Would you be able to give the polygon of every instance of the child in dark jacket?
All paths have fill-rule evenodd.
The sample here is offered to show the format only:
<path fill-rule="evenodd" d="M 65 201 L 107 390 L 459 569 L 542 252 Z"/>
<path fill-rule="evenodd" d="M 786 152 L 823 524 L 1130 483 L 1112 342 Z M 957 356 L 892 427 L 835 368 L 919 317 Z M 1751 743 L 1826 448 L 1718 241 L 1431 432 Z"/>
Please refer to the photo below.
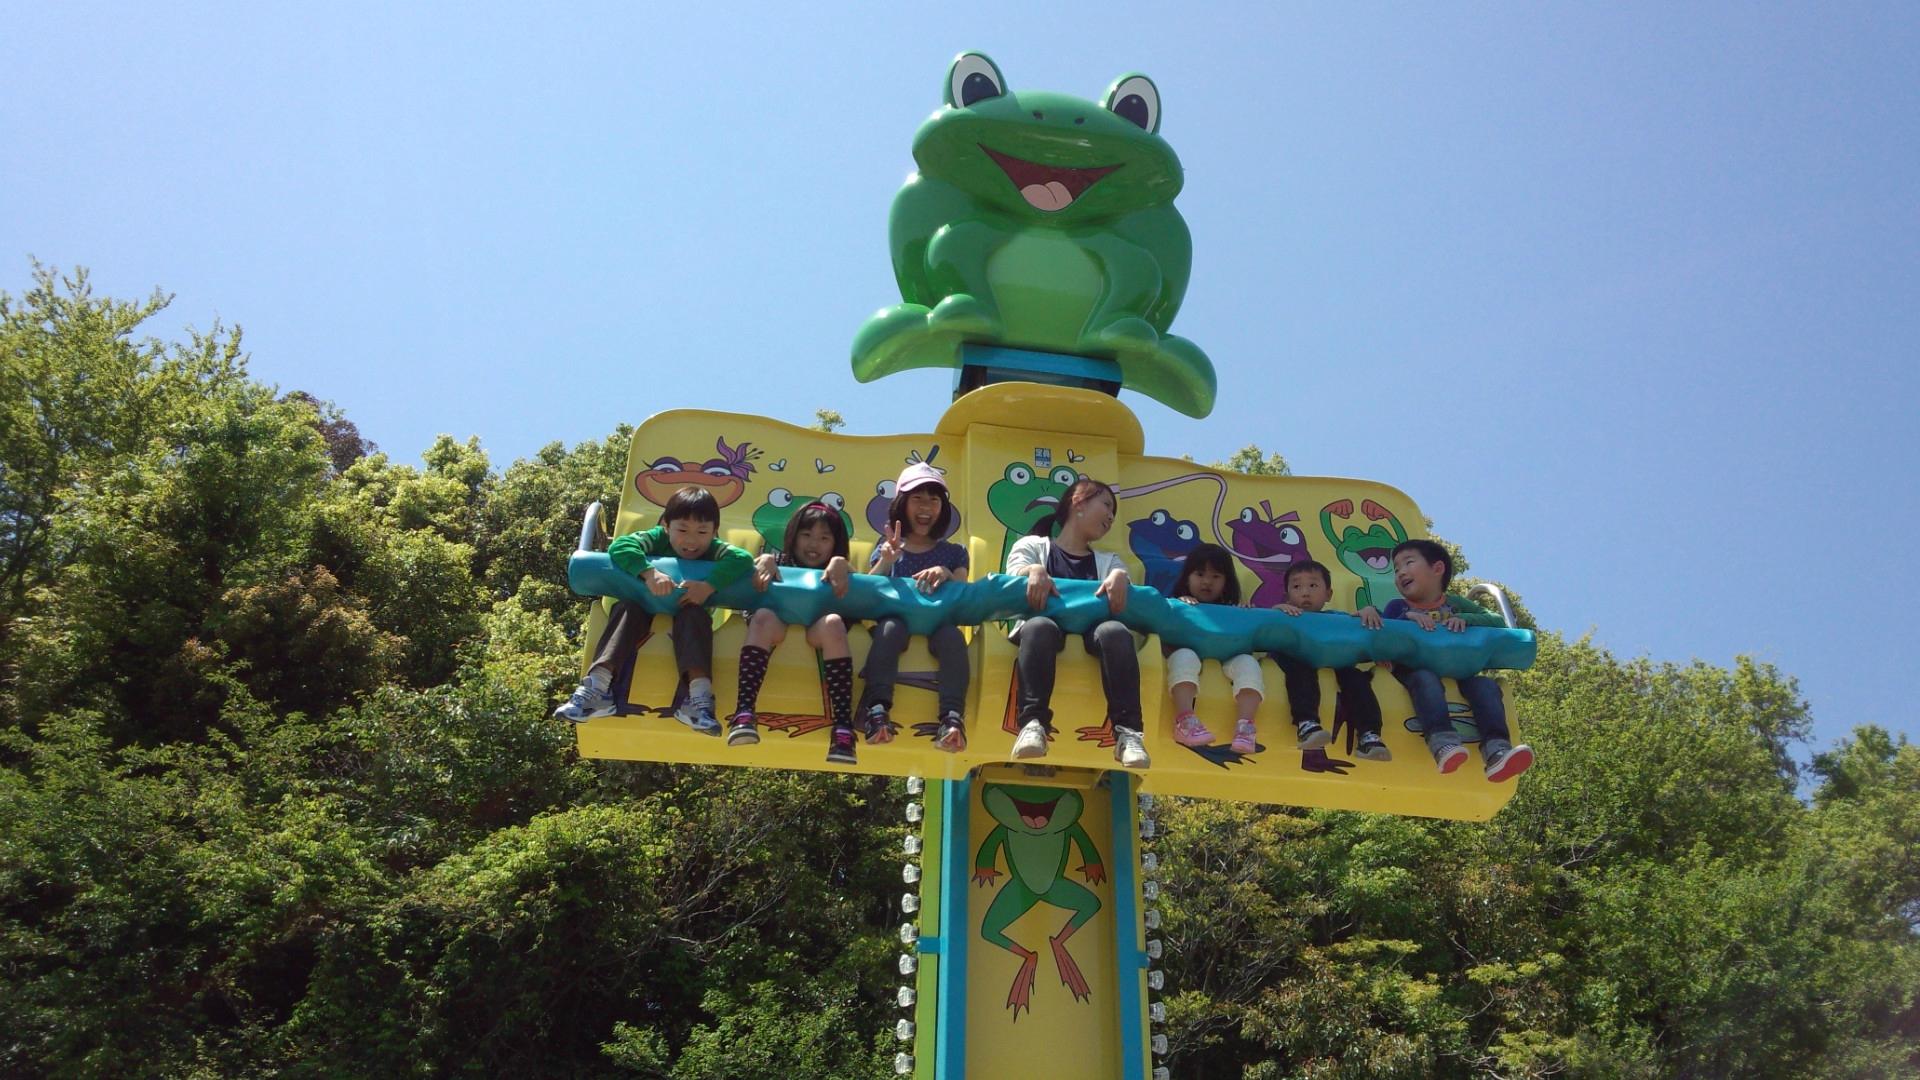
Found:
<path fill-rule="evenodd" d="M 1391 761 L 1391 754 L 1382 738 L 1382 713 L 1372 687 L 1373 671 L 1349 666 L 1333 669 L 1342 702 L 1346 705 L 1348 718 L 1357 734 L 1355 755 L 1366 760 Z M 1290 710 L 1294 717 L 1300 749 L 1325 747 L 1332 737 L 1319 722 L 1320 690 L 1317 669 L 1303 660 L 1276 651 L 1270 655 L 1285 677 Z M 1331 578 L 1329 568 L 1311 559 L 1290 564 L 1286 575 L 1287 600 L 1276 608 L 1293 617 L 1305 612 L 1323 610 L 1331 595 Z"/>

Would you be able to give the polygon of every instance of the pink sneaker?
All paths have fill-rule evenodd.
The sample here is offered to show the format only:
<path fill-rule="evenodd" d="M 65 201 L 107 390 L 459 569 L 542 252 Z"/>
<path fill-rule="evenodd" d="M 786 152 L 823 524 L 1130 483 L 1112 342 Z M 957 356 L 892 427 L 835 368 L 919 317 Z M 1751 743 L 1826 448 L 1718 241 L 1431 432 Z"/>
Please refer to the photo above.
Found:
<path fill-rule="evenodd" d="M 1258 750 L 1256 725 L 1252 720 L 1243 719 L 1236 723 L 1235 732 L 1231 747 L 1234 752 L 1244 755 L 1254 754 Z"/>
<path fill-rule="evenodd" d="M 1173 739 L 1181 745 L 1192 747 L 1210 745 L 1213 741 L 1213 735 L 1198 719 L 1194 712 L 1183 712 L 1176 717 L 1173 728 Z"/>

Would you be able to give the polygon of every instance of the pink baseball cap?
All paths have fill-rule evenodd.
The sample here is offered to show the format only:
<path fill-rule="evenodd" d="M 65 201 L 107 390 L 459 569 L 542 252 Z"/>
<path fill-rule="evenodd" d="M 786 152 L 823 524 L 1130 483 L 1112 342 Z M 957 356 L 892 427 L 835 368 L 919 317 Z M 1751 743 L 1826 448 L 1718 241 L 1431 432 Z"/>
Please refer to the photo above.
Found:
<path fill-rule="evenodd" d="M 932 484 L 946 488 L 944 476 L 934 467 L 924 462 L 917 462 L 910 465 L 899 474 L 896 483 L 896 494 L 903 495 L 915 489 Z"/>

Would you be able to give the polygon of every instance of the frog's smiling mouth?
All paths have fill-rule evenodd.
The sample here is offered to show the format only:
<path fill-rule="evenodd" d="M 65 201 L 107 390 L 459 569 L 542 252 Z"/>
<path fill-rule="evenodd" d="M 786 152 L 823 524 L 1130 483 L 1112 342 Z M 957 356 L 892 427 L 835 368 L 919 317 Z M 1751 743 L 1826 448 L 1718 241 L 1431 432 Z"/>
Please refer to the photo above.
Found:
<path fill-rule="evenodd" d="M 1051 818 L 1058 800 L 1042 803 L 1032 803 L 1015 799 L 1011 801 L 1021 821 L 1030 828 L 1037 829 L 1044 828 Z"/>
<path fill-rule="evenodd" d="M 1056 212 L 1066 208 L 1095 183 L 1121 166 L 1117 165 L 1082 168 L 1055 167 L 1022 160 L 980 145 L 981 149 L 997 164 L 1028 203 L 1037 209 L 1047 212 Z"/>

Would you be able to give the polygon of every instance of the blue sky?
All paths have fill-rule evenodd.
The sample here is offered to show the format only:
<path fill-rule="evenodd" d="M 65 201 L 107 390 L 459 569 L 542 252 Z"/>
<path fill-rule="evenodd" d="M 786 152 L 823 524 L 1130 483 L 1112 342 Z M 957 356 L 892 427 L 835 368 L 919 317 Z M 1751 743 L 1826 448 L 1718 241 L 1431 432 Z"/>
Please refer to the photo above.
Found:
<path fill-rule="evenodd" d="M 103 292 L 177 294 L 160 334 L 222 320 L 244 326 L 258 377 L 335 401 L 385 450 L 412 459 L 440 432 L 479 436 L 501 466 L 553 439 L 575 442 L 672 406 L 720 407 L 804 421 L 821 405 L 841 409 L 854 432 L 925 430 L 945 404 L 951 375 L 920 371 L 861 386 L 847 372 L 848 339 L 867 313 L 895 299 L 884 226 L 916 125 L 938 105 L 946 64 L 964 48 L 991 53 L 1013 87 L 1097 95 L 1123 71 L 1150 73 L 1163 95 L 1163 133 L 1183 159 L 1196 268 L 1176 329 L 1212 354 L 1224 394 L 1214 416 L 1198 422 L 1132 396 L 1153 452 L 1215 460 L 1250 442 L 1285 453 L 1297 471 L 1376 478 L 1408 491 L 1485 574 L 1514 583 L 1547 626 L 1594 636 L 1620 654 L 1721 663 L 1748 652 L 1799 677 L 1823 744 L 1868 721 L 1920 736 L 1901 602 L 1913 594 L 1902 544 L 1920 525 L 1915 407 L 1920 347 L 1920 6 L 1887 4 L 1765 9 L 1750 5 L 1220 7 L 975 5 L 941 14 L 886 4 L 826 11 L 781 7 L 252 5 L 151 8 L 71 3 L 13 6 L 0 57 L 0 290 L 24 289 L 29 259 L 91 268 Z"/>

